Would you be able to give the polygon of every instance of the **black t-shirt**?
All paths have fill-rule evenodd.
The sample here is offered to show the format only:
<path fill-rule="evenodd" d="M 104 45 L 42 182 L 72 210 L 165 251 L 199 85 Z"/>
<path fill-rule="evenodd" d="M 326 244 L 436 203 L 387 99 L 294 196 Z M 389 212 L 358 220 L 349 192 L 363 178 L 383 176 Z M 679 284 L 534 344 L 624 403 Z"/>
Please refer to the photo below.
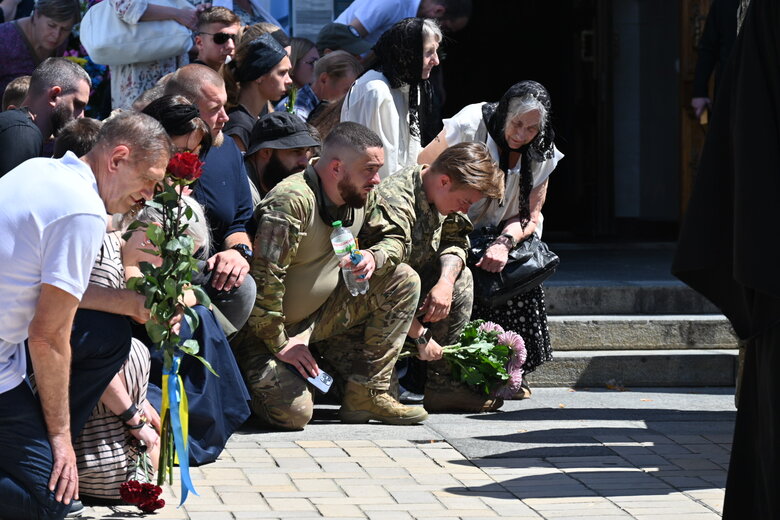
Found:
<path fill-rule="evenodd" d="M 39 129 L 32 121 L 26 110 L 14 109 L 0 113 L 0 177 L 1 177 L 26 160 L 42 156 L 43 137 Z"/>
<path fill-rule="evenodd" d="M 230 136 L 237 136 L 244 144 L 245 149 L 248 149 L 249 142 L 252 129 L 257 119 L 250 114 L 241 104 L 228 113 L 229 119 L 223 130 L 223 134 Z"/>

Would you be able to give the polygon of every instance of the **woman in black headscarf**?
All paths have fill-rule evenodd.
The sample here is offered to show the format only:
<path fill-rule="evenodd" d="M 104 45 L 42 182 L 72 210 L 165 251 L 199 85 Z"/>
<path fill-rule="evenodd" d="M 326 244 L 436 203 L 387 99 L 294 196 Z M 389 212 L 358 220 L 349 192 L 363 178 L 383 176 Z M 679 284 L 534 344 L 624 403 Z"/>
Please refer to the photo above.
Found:
<path fill-rule="evenodd" d="M 780 220 L 778 201 L 780 178 L 777 173 L 780 155 L 780 4 L 775 0 L 752 0 L 746 11 L 740 11 L 744 21 L 729 60 L 722 74 L 694 188 L 682 226 L 673 271 L 676 276 L 715 303 L 731 323 L 746 349 L 723 511 L 724 520 L 758 519 L 780 519 L 780 449 L 777 442 L 780 429 L 780 292 L 780 247 L 773 233 Z"/>
<path fill-rule="evenodd" d="M 432 68 L 439 64 L 437 51 L 443 35 L 435 21 L 421 18 L 407 18 L 400 21 L 382 35 L 373 50 L 377 58 L 377 63 L 356 81 L 344 100 L 340 120 L 361 123 L 377 133 L 384 143 L 385 162 L 379 173 L 382 179 L 407 166 L 414 166 L 420 150 L 420 122 L 430 104 L 430 88 L 428 81 Z"/>
<path fill-rule="evenodd" d="M 505 195 L 503 200 L 484 199 L 472 205 L 468 215 L 474 225 L 475 234 L 488 227 L 496 227 L 500 235 L 487 250 L 477 267 L 492 272 L 499 272 L 506 266 L 509 251 L 517 244 L 534 234 L 541 237 L 543 218 L 541 210 L 545 201 L 549 176 L 563 156 L 554 145 L 554 132 L 550 123 L 551 104 L 548 92 L 540 83 L 528 80 L 513 85 L 497 103 L 478 103 L 467 106 L 450 119 L 444 120 L 444 130 L 420 153 L 419 162 L 430 165 L 446 147 L 465 141 L 484 142 L 505 174 Z M 475 303 L 471 318 L 492 321 L 520 334 L 525 342 L 527 358 L 523 367 L 525 375 L 552 358 L 543 289 L 539 286 L 508 301 L 506 305 L 494 308 L 483 307 Z M 530 392 L 524 380 L 524 389 L 517 397 L 530 397 Z"/>

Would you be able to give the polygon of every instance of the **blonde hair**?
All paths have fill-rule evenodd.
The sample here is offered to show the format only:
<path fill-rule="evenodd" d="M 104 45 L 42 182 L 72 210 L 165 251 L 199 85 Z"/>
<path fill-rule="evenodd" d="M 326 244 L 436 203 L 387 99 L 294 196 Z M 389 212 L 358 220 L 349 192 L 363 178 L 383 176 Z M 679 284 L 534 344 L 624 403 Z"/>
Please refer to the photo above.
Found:
<path fill-rule="evenodd" d="M 337 50 L 323 56 L 314 64 L 314 75 L 315 81 L 322 73 L 326 73 L 329 77 L 337 79 L 347 76 L 348 73 L 353 73 L 357 78 L 363 71 L 363 67 L 357 58 L 345 51 L 341 50 Z"/>
<path fill-rule="evenodd" d="M 504 191 L 504 174 L 492 157 L 486 145 L 480 142 L 463 142 L 452 146 L 443 151 L 430 166 L 431 172 L 447 175 L 452 181 L 454 189 L 467 188 L 475 189 L 486 197 L 493 199 L 502 199 Z"/>

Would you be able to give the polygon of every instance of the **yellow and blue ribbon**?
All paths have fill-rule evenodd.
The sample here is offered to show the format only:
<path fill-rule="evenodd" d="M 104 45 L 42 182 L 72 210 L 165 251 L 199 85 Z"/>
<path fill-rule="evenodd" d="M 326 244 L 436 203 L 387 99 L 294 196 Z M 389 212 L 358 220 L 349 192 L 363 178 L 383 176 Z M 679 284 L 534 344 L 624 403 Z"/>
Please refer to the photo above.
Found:
<path fill-rule="evenodd" d="M 189 469 L 188 444 L 188 406 L 186 394 L 181 377 L 178 373 L 182 355 L 179 351 L 173 355 L 171 370 L 163 370 L 162 389 L 162 412 L 160 416 L 164 417 L 166 412 L 170 413 L 171 422 L 170 423 L 173 433 L 175 447 L 180 469 L 181 489 L 181 500 L 179 507 L 184 504 L 190 492 L 198 496 L 191 479 Z"/>

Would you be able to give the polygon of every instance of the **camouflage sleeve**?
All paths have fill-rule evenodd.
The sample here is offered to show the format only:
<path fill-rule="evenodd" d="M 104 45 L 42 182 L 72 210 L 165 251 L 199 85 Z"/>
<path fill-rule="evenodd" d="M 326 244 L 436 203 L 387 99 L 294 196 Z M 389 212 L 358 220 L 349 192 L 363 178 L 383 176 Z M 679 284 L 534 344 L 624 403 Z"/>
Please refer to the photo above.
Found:
<path fill-rule="evenodd" d="M 464 267 L 466 264 L 469 245 L 468 237 L 469 233 L 473 230 L 473 226 L 467 216 L 461 213 L 452 213 L 446 217 L 442 225 L 440 246 L 438 253 L 439 257 L 449 254 L 455 255 L 462 260 Z"/>
<path fill-rule="evenodd" d="M 361 229 L 359 236 L 361 247 L 368 249 L 374 253 L 377 263 L 376 274 L 381 275 L 388 270 L 406 261 L 411 249 L 411 232 L 415 222 L 416 216 L 413 205 L 409 205 L 394 199 L 389 199 L 372 192 L 366 206 L 366 221 Z"/>
<path fill-rule="evenodd" d="M 250 336 L 263 342 L 270 351 L 276 353 L 286 345 L 288 338 L 284 324 L 283 300 L 285 293 L 284 279 L 288 268 L 296 255 L 300 240 L 305 234 L 305 229 L 314 206 L 314 198 L 306 191 L 286 190 L 268 196 L 257 209 L 255 216 L 258 226 L 254 244 L 254 257 L 250 271 L 257 284 L 257 294 L 255 304 L 246 325 L 249 330 Z"/>

